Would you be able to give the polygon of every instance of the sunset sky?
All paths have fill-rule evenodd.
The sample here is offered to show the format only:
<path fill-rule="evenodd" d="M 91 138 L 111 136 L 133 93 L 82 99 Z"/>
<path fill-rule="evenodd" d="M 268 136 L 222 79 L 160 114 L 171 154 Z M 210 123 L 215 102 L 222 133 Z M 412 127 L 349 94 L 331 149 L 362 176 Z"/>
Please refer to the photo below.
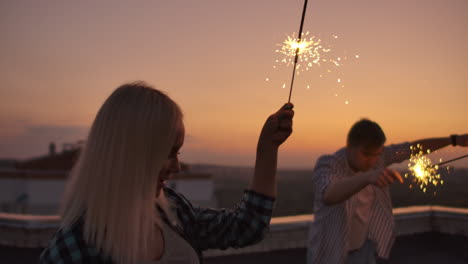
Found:
<path fill-rule="evenodd" d="M 303 0 L 248 0 L 229 1 L 219 0 L 177 1 L 84 1 L 18 0 L 0 2 L 0 158 L 24 159 L 47 153 L 49 142 L 54 141 L 59 145 L 84 139 L 99 107 L 114 89 L 125 82 L 143 80 L 168 93 L 184 109 L 187 134 L 186 143 L 180 153 L 184 162 L 253 166 L 257 138 L 264 120 L 287 101 L 288 89 L 281 88 L 283 83 L 289 84 L 292 67 L 273 69 L 279 43 L 298 30 Z M 387 134 L 388 144 L 429 137 L 468 133 L 468 0 L 353 0 L 310 0 L 303 29 L 326 40 L 334 35 L 332 54 L 340 57 L 358 55 L 360 59 L 350 59 L 338 70 L 319 79 L 318 74 L 322 69 L 312 69 L 297 76 L 292 99 L 295 106 L 294 132 L 289 141 L 281 147 L 279 168 L 312 168 L 317 156 L 333 152 L 344 145 L 348 128 L 362 116 L 377 121 Z M 444 149 L 438 156 L 449 158 L 468 153 L 468 148 L 457 147 Z M 468 159 L 457 164 L 468 167 Z M 345 87 L 338 87 L 337 77 Z"/>

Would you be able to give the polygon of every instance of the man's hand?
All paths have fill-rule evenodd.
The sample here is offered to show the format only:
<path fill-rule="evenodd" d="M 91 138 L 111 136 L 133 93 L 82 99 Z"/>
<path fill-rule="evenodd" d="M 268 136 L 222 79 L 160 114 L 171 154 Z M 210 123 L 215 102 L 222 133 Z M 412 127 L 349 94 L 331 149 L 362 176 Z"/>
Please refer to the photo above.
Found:
<path fill-rule="evenodd" d="M 403 183 L 403 178 L 400 173 L 394 170 L 387 168 L 386 168 L 382 171 L 370 171 L 369 174 L 368 179 L 370 184 L 373 184 L 380 187 L 385 187 L 391 184 L 396 180 L 400 182 L 401 183 Z"/>

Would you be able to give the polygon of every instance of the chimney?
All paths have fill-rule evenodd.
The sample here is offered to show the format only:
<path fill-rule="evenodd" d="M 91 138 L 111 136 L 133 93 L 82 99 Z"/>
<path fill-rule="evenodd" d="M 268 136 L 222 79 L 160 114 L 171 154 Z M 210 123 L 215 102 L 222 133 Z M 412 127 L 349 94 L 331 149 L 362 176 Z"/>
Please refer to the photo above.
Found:
<path fill-rule="evenodd" d="M 49 155 L 51 156 L 55 156 L 56 154 L 56 146 L 54 142 L 51 142 L 49 145 Z"/>

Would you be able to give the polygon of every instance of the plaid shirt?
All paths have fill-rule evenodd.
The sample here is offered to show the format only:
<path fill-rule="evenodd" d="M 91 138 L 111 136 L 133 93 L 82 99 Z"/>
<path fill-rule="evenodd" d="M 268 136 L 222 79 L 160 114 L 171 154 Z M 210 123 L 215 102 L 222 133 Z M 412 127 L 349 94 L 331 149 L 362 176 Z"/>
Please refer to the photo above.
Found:
<path fill-rule="evenodd" d="M 165 196 L 174 204 L 179 224 L 171 223 L 162 210 L 158 208 L 164 220 L 196 250 L 202 264 L 202 251 L 209 249 L 225 249 L 229 247 L 237 248 L 251 245 L 260 241 L 268 230 L 275 199 L 249 190 L 245 191 L 241 202 L 234 210 L 226 209 L 214 209 L 195 207 L 182 195 L 169 188 L 164 188 Z M 113 263 L 110 257 L 100 253 L 98 249 L 86 243 L 83 237 L 83 222 L 81 219 L 68 229 L 59 229 L 53 236 L 48 245 L 41 254 L 39 263 L 59 263 L 63 264 L 72 263 Z"/>

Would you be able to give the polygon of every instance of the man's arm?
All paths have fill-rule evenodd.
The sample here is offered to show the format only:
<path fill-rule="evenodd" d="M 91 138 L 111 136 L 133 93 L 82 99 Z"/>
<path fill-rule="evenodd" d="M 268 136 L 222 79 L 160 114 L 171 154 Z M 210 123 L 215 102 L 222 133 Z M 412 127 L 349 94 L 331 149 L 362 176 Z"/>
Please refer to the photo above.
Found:
<path fill-rule="evenodd" d="M 356 175 L 349 177 L 339 179 L 329 184 L 329 186 L 325 189 L 323 199 L 324 204 L 329 206 L 335 204 L 340 203 L 348 199 L 353 195 L 361 190 L 369 184 L 373 184 L 382 188 L 387 186 L 391 184 L 397 179 L 401 184 L 403 182 L 403 178 L 397 171 L 387 168 L 383 170 L 380 169 L 357 173 Z"/>
<path fill-rule="evenodd" d="M 411 145 L 416 146 L 414 145 L 420 144 L 422 147 L 424 152 L 425 152 L 429 149 L 430 151 L 434 151 L 447 146 L 452 145 L 452 138 L 450 137 L 441 137 L 437 138 L 432 138 L 422 139 L 411 142 Z M 456 135 L 454 139 L 455 146 L 456 145 L 463 146 L 468 146 L 468 134 L 463 134 L 465 135 Z"/>
<path fill-rule="evenodd" d="M 417 140 L 410 142 L 399 144 L 390 145 L 385 147 L 384 154 L 384 165 L 385 167 L 389 166 L 394 163 L 399 163 L 404 161 L 410 158 L 411 154 L 410 146 L 415 146 L 419 144 L 422 146 L 422 150 L 425 154 L 428 149 L 434 151 L 447 146 L 452 145 L 452 137 L 440 137 L 438 138 L 429 138 Z M 464 147 L 468 146 L 468 133 L 463 135 L 457 135 L 453 138 L 455 145 Z"/>
<path fill-rule="evenodd" d="M 365 173 L 358 173 L 360 174 L 355 176 L 338 179 L 328 185 L 324 192 L 323 197 L 323 203 L 328 206 L 336 204 L 344 201 L 362 189 L 369 184 L 369 176 Z"/>

